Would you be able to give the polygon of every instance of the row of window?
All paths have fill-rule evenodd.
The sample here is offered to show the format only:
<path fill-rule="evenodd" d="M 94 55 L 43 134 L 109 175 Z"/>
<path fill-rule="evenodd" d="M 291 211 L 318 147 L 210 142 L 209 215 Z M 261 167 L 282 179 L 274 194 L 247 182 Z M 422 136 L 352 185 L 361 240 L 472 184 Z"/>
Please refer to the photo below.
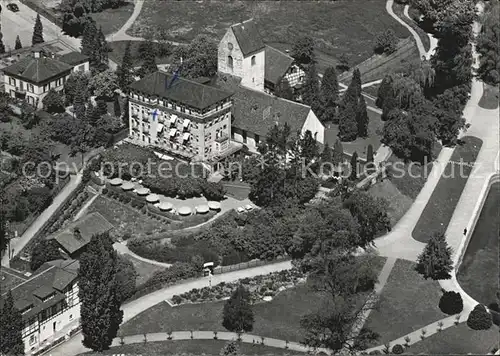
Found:
<path fill-rule="evenodd" d="M 234 60 L 232 56 L 230 55 L 228 55 L 227 61 L 229 69 L 233 69 L 234 64 Z M 256 57 L 255 55 L 251 57 L 251 66 L 255 66 L 256 64 Z"/>
<path fill-rule="evenodd" d="M 43 86 L 43 93 L 47 92 L 48 91 L 53 88 L 56 88 L 63 85 L 64 83 L 64 78 L 60 78 L 55 81 L 56 82 L 51 82 Z M 34 85 L 30 83 L 26 83 L 26 91 L 33 93 L 35 92 L 34 89 L 35 89 Z M 9 84 L 13 86 L 17 87 L 17 81 L 15 78 L 9 77 Z M 19 84 L 18 88 L 21 90 L 25 90 L 25 84 L 23 81 L 19 80 Z"/>

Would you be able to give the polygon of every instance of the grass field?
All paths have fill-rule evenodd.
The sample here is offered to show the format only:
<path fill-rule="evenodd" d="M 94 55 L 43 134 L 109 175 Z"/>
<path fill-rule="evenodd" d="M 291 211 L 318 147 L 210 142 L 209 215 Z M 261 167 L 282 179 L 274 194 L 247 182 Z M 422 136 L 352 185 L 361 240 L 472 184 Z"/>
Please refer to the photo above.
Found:
<path fill-rule="evenodd" d="M 399 4 L 395 2 L 393 5 L 393 10 L 396 15 L 405 22 L 413 28 L 418 34 L 422 41 L 425 50 L 429 52 L 430 46 L 430 40 L 428 34 L 416 23 L 412 20 L 408 19 L 404 14 L 404 6 L 403 4 Z"/>
<path fill-rule="evenodd" d="M 136 282 L 136 286 L 140 285 L 147 281 L 155 272 L 165 270 L 165 268 L 163 267 L 148 263 L 139 260 L 127 254 L 121 256 L 133 263 L 137 275 Z"/>
<path fill-rule="evenodd" d="M 500 226 L 500 183 L 494 183 L 491 188 L 483 207 L 475 228 L 472 235 L 457 276 L 459 282 L 466 292 L 479 302 L 488 305 L 497 301 L 495 293 L 497 292 L 499 274 L 498 259 L 499 236 L 498 233 Z"/>
<path fill-rule="evenodd" d="M 91 14 L 92 18 L 96 21 L 98 27 L 101 26 L 104 35 L 108 35 L 117 31 L 123 26 L 133 13 L 134 6 L 132 0 L 128 0 L 130 1 L 128 3 L 116 9 L 107 9 L 101 12 Z"/>
<path fill-rule="evenodd" d="M 492 110 L 498 108 L 500 98 L 499 97 L 499 87 L 497 86 L 491 86 L 487 84 L 484 84 L 484 91 L 482 96 L 479 102 L 479 106 L 485 109 L 490 109 Z"/>
<path fill-rule="evenodd" d="M 388 201 L 389 205 L 388 215 L 391 222 L 391 226 L 394 226 L 401 218 L 411 206 L 413 202 L 411 198 L 401 193 L 397 187 L 388 179 L 385 180 L 374 185 L 370 187 L 368 191 L 372 196 L 384 198 Z"/>
<path fill-rule="evenodd" d="M 494 349 L 499 347 L 499 333 L 498 328 L 494 326 L 488 330 L 484 331 L 476 331 L 469 328 L 464 322 L 459 325 L 446 329 L 412 345 L 407 351 L 415 355 L 420 354 L 434 355 L 445 354 L 453 355 L 454 354 L 469 354 L 486 355 Z"/>
<path fill-rule="evenodd" d="M 482 141 L 475 137 L 468 136 L 462 139 L 465 143 L 456 147 L 449 162 L 446 167 L 429 200 L 412 233 L 413 238 L 418 241 L 426 243 L 435 232 L 445 231 L 447 227 L 462 193 L 472 169 L 469 165 L 461 165 L 451 162 L 461 162 L 472 165 L 475 161 L 482 145 Z"/>
<path fill-rule="evenodd" d="M 126 46 L 127 42 L 131 42 L 131 53 L 134 67 L 142 65 L 142 59 L 138 52 L 139 45 L 143 42 L 139 41 L 113 41 L 108 43 L 112 51 L 109 54 L 109 58 L 116 63 L 120 64 L 122 61 Z M 170 57 L 162 57 L 156 56 L 156 64 L 163 64 L 170 63 Z M 155 42 L 154 45 L 158 45 Z"/>
<path fill-rule="evenodd" d="M 146 355 L 150 356 L 157 355 L 175 355 L 200 354 L 201 351 L 206 356 L 218 356 L 221 350 L 228 341 L 218 340 L 192 340 L 156 342 L 144 344 L 133 344 L 114 347 L 102 353 L 106 355 L 109 354 L 118 355 L 129 354 Z M 304 355 L 299 353 L 258 344 L 254 345 L 246 343 L 239 343 L 240 354 L 248 356 L 257 355 L 290 355 Z"/>
<path fill-rule="evenodd" d="M 415 263 L 403 260 L 397 260 L 388 280 L 381 293 L 379 310 L 373 310 L 364 326 L 380 334 L 380 338 L 376 344 L 379 345 L 393 340 L 433 322 L 441 319 L 447 316 L 439 310 L 438 305 L 441 294 L 439 283 L 436 281 L 423 279 L 414 269 Z"/>
<path fill-rule="evenodd" d="M 360 0 L 356 1 L 281 1 L 253 2 L 249 1 L 213 2 L 167 1 L 163 2 L 155 1 L 145 2 L 140 15 L 129 32 L 132 35 L 140 35 L 150 28 L 164 28 L 168 30 L 172 40 L 186 44 L 199 34 L 207 35 L 219 41 L 229 26 L 247 19 L 253 17 L 259 26 L 259 30 L 265 42 L 280 42 L 291 46 L 300 35 L 307 34 L 315 38 L 317 49 L 336 59 L 342 52 L 348 56 L 352 64 L 358 64 L 372 55 L 374 40 L 377 34 L 389 28 L 393 29 L 398 37 L 403 38 L 409 37 L 409 32 L 385 11 L 385 1 Z"/>

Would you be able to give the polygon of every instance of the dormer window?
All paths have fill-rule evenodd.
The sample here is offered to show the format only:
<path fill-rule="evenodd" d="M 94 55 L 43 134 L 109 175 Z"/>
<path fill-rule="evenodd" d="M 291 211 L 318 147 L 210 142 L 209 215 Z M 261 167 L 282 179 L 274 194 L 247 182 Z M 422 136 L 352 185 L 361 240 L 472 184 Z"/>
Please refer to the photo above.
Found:
<path fill-rule="evenodd" d="M 253 67 L 256 63 L 256 56 L 255 55 L 251 57 L 251 64 Z"/>

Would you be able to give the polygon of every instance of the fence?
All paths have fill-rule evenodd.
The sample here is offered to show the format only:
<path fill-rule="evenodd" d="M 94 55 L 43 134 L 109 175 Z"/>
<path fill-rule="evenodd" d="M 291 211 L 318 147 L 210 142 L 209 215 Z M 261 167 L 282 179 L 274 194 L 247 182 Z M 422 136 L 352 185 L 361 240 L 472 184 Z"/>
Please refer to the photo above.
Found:
<path fill-rule="evenodd" d="M 274 260 L 254 260 L 233 265 L 225 266 L 218 266 L 214 268 L 214 274 L 220 274 L 245 269 L 266 265 L 272 264 L 292 259 L 288 256 L 284 257 L 279 257 Z"/>

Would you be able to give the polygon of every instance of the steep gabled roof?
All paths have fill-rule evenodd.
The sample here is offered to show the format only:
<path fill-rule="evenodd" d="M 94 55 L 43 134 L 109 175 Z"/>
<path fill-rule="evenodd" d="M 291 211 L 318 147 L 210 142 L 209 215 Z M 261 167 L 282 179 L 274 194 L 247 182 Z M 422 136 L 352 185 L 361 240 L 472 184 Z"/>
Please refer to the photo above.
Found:
<path fill-rule="evenodd" d="M 205 109 L 231 96 L 232 93 L 196 82 L 196 81 L 178 77 L 172 82 L 173 75 L 162 72 L 155 72 L 138 81 L 131 84 L 129 88 L 133 91 L 138 91 L 142 93 L 172 100 L 197 109 Z"/>
<path fill-rule="evenodd" d="M 264 43 L 258 31 L 257 26 L 252 18 L 248 20 L 231 26 L 231 28 L 236 38 L 242 52 L 244 56 L 248 55 L 264 48 Z"/>
<path fill-rule="evenodd" d="M 10 66 L 3 68 L 4 73 L 11 75 L 18 76 L 32 83 L 41 83 L 51 78 L 61 76 L 66 72 L 71 71 L 73 67 L 68 64 L 52 58 L 43 57 L 37 58 L 29 56 L 22 59 L 18 62 Z"/>
<path fill-rule="evenodd" d="M 278 84 L 281 79 L 286 73 L 294 61 L 292 57 L 270 46 L 266 45 L 265 50 L 265 80 L 275 85 Z"/>

